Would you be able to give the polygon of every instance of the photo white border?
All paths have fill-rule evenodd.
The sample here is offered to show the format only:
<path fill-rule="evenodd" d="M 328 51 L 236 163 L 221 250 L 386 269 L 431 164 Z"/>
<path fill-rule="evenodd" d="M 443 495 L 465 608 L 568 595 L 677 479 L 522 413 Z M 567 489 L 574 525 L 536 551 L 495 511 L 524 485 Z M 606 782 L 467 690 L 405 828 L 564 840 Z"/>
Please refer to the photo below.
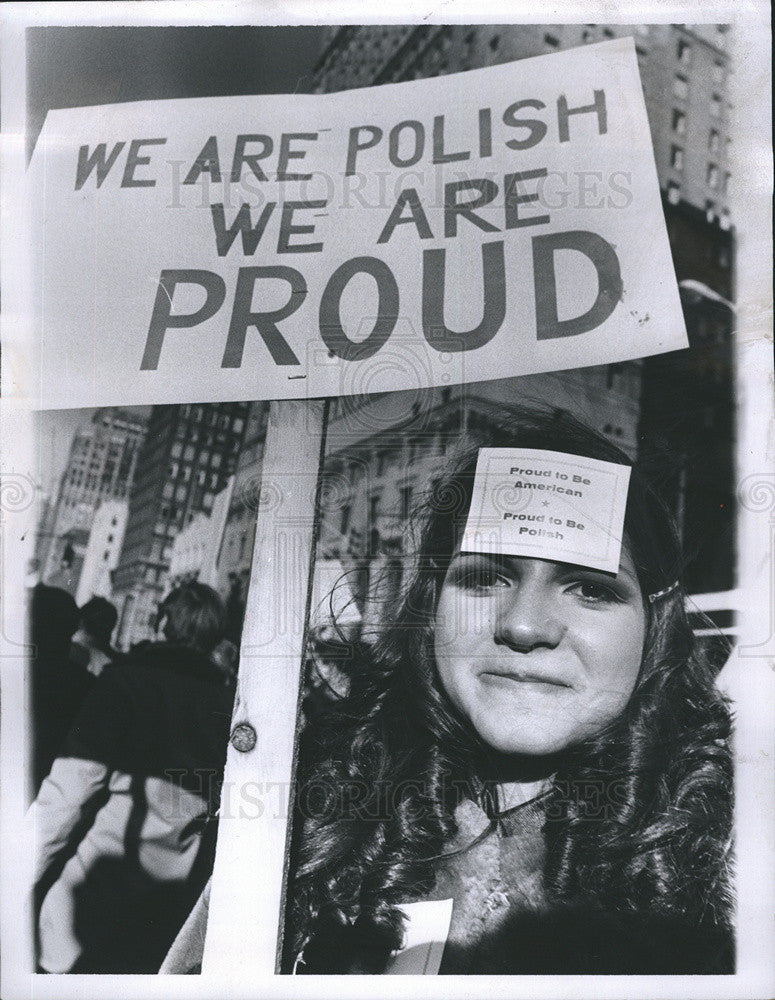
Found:
<path fill-rule="evenodd" d="M 761 0 L 742 2 L 584 2 L 565 0 L 560 11 L 527 3 L 475 3 L 470 0 L 447 0 L 421 6 L 389 0 L 379 4 L 379 17 L 367 17 L 358 2 L 178 3 L 174 2 L 7 4 L 0 10 L 2 121 L 1 198 L 2 288 L 3 401 L 0 410 L 2 434 L 2 612 L 0 650 L 2 713 L 0 777 L 0 878 L 0 941 L 2 953 L 2 998 L 197 997 L 364 997 L 530 997 L 759 998 L 775 994 L 775 954 L 771 946 L 775 905 L 775 637 L 762 637 L 762 623 L 773 621 L 775 537 L 775 416 L 773 412 L 770 196 L 772 179 L 769 4 Z M 109 976 L 31 976 L 29 934 L 20 913 L 31 853 L 23 824 L 25 793 L 20 759 L 29 741 L 23 708 L 27 703 L 19 644 L 24 642 L 24 568 L 34 527 L 24 497 L 34 479 L 36 458 L 29 414 L 16 403 L 16 387 L 25 377 L 25 305 L 27 262 L 19 195 L 24 166 L 25 80 L 24 29 L 35 24 L 152 25 L 371 23 L 536 23 L 586 22 L 635 23 L 734 23 L 737 40 L 730 96 L 736 112 L 736 146 L 730 202 L 737 239 L 736 276 L 737 323 L 738 485 L 760 482 L 770 504 L 741 506 L 738 537 L 739 585 L 744 596 L 739 649 L 759 645 L 762 653 L 735 657 L 725 674 L 736 703 L 737 737 L 738 973 L 721 977 L 428 977 L 421 982 L 414 977 L 274 977 L 251 983 L 205 977 Z"/>

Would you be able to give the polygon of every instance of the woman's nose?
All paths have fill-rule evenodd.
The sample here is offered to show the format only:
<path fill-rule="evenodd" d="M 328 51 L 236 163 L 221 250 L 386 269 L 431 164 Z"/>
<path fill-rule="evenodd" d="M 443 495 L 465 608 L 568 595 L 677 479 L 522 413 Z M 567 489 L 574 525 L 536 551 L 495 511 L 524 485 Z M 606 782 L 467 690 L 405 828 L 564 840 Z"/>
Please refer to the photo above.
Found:
<path fill-rule="evenodd" d="M 524 582 L 505 593 L 496 615 L 494 630 L 494 640 L 497 645 L 505 645 L 519 652 L 527 652 L 538 647 L 555 648 L 561 640 L 566 628 L 558 617 L 558 612 L 551 594 L 541 584 Z"/>

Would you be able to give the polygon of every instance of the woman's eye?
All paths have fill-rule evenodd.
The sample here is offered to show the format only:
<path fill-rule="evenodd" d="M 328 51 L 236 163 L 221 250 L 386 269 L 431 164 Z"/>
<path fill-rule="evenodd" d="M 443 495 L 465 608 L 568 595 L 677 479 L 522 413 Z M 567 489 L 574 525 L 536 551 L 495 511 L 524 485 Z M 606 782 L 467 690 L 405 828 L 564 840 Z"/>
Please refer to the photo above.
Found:
<path fill-rule="evenodd" d="M 614 603 L 620 600 L 618 596 L 612 589 L 605 585 L 594 581 L 582 580 L 573 585 L 572 589 L 582 598 L 588 603 Z"/>
<path fill-rule="evenodd" d="M 497 571 L 485 568 L 467 571 L 462 577 L 460 581 L 465 588 L 474 591 L 484 591 L 494 589 L 500 587 L 505 587 L 509 585 L 508 579 Z"/>

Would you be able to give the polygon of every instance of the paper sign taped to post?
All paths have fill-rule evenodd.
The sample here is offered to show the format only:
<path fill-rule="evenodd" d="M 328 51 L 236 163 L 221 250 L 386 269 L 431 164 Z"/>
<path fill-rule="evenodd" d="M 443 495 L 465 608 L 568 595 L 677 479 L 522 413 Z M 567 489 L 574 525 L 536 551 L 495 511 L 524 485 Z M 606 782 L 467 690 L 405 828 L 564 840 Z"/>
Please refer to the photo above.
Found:
<path fill-rule="evenodd" d="M 514 448 L 482 448 L 479 452 L 469 514 L 460 546 L 462 551 L 531 557 L 576 564 L 612 573 L 618 573 L 630 471 L 629 466 L 554 451 Z"/>
<path fill-rule="evenodd" d="M 619 362 L 688 346 L 666 230 L 650 134 L 632 39 L 624 38 L 478 70 L 333 94 L 179 99 L 49 111 L 28 170 L 28 206 L 33 254 L 30 311 L 35 355 L 26 392 L 42 408 L 344 396 L 463 383 Z"/>

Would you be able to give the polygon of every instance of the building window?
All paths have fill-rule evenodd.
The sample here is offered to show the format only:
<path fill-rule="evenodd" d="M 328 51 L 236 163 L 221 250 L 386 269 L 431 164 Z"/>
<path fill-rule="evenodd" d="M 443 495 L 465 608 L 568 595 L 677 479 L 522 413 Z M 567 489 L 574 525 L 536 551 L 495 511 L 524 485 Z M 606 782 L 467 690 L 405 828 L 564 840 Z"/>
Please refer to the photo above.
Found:
<path fill-rule="evenodd" d="M 717 94 L 712 94 L 711 101 L 710 112 L 713 117 L 720 117 L 721 113 L 721 97 Z"/>
<path fill-rule="evenodd" d="M 682 66 L 689 66 L 691 62 L 692 53 L 690 44 L 685 39 L 679 39 L 677 45 L 677 57 Z"/>
<path fill-rule="evenodd" d="M 688 89 L 689 91 L 688 81 L 686 77 L 680 74 L 676 74 L 673 83 L 673 92 L 675 96 L 681 99 L 686 99 L 688 96 Z"/>
<path fill-rule="evenodd" d="M 174 492 L 174 488 L 172 483 L 166 482 L 163 488 L 163 499 L 171 499 Z"/>
<path fill-rule="evenodd" d="M 175 497 L 176 501 L 181 502 L 185 500 L 186 495 L 187 491 L 187 487 L 183 485 L 178 486 L 175 492 Z"/>
<path fill-rule="evenodd" d="M 493 35 L 489 41 L 489 46 L 491 51 L 495 53 L 498 49 L 500 44 L 500 35 Z"/>
<path fill-rule="evenodd" d="M 717 165 L 710 163 L 708 165 L 706 179 L 707 184 L 711 189 L 715 189 L 718 187 L 719 173 Z"/>
<path fill-rule="evenodd" d="M 723 230 L 729 230 L 731 226 L 731 220 L 729 210 L 725 208 L 722 210 L 720 218 L 720 225 Z"/>
<path fill-rule="evenodd" d="M 708 148 L 711 153 L 718 153 L 720 142 L 719 132 L 712 128 L 709 134 Z"/>
<path fill-rule="evenodd" d="M 588 27 L 582 30 L 581 38 L 582 42 L 586 43 L 591 41 L 594 37 L 594 32 Z"/>
<path fill-rule="evenodd" d="M 670 204 L 677 205 L 680 201 L 680 194 L 681 192 L 680 185 L 670 180 L 667 187 L 667 197 Z"/>
<path fill-rule="evenodd" d="M 613 31 L 609 28 L 605 28 L 603 31 L 603 37 L 607 39 L 613 39 L 615 36 Z"/>
<path fill-rule="evenodd" d="M 183 457 L 186 462 L 190 462 L 193 461 L 195 454 L 195 449 L 193 445 L 187 445 L 184 452 Z"/>
<path fill-rule="evenodd" d="M 672 127 L 674 132 L 680 135 L 684 135 L 686 130 L 686 115 L 681 111 L 677 109 L 673 109 L 672 116 Z"/>
<path fill-rule="evenodd" d="M 724 172 L 723 178 L 722 191 L 725 195 L 729 193 L 729 187 L 731 179 L 731 174 L 728 172 Z"/>
<path fill-rule="evenodd" d="M 233 431 L 238 434 L 242 432 L 244 425 L 244 420 L 241 418 L 235 418 L 233 425 Z"/>
<path fill-rule="evenodd" d="M 714 221 L 716 217 L 716 205 L 714 201 L 710 200 L 705 200 L 705 210 L 707 221 L 710 223 Z"/>
<path fill-rule="evenodd" d="M 544 44 L 552 48 L 559 48 L 559 40 L 556 36 L 549 34 L 544 34 Z"/>
<path fill-rule="evenodd" d="M 684 162 L 684 153 L 683 148 L 675 145 L 671 146 L 671 157 L 670 161 L 673 168 L 677 170 L 683 170 Z"/>
<path fill-rule="evenodd" d="M 378 494 L 371 497 L 369 504 L 369 532 L 373 531 L 376 527 L 377 519 L 379 511 L 380 497 Z M 374 550 L 372 546 L 372 553 Z"/>
<path fill-rule="evenodd" d="M 377 469 L 377 475 L 379 476 L 383 475 L 387 471 L 392 457 L 392 452 L 388 451 L 382 451 L 378 454 Z"/>
<path fill-rule="evenodd" d="M 345 535 L 347 532 L 349 525 L 351 509 L 350 505 L 344 505 L 341 512 L 340 529 L 340 534 Z"/>

